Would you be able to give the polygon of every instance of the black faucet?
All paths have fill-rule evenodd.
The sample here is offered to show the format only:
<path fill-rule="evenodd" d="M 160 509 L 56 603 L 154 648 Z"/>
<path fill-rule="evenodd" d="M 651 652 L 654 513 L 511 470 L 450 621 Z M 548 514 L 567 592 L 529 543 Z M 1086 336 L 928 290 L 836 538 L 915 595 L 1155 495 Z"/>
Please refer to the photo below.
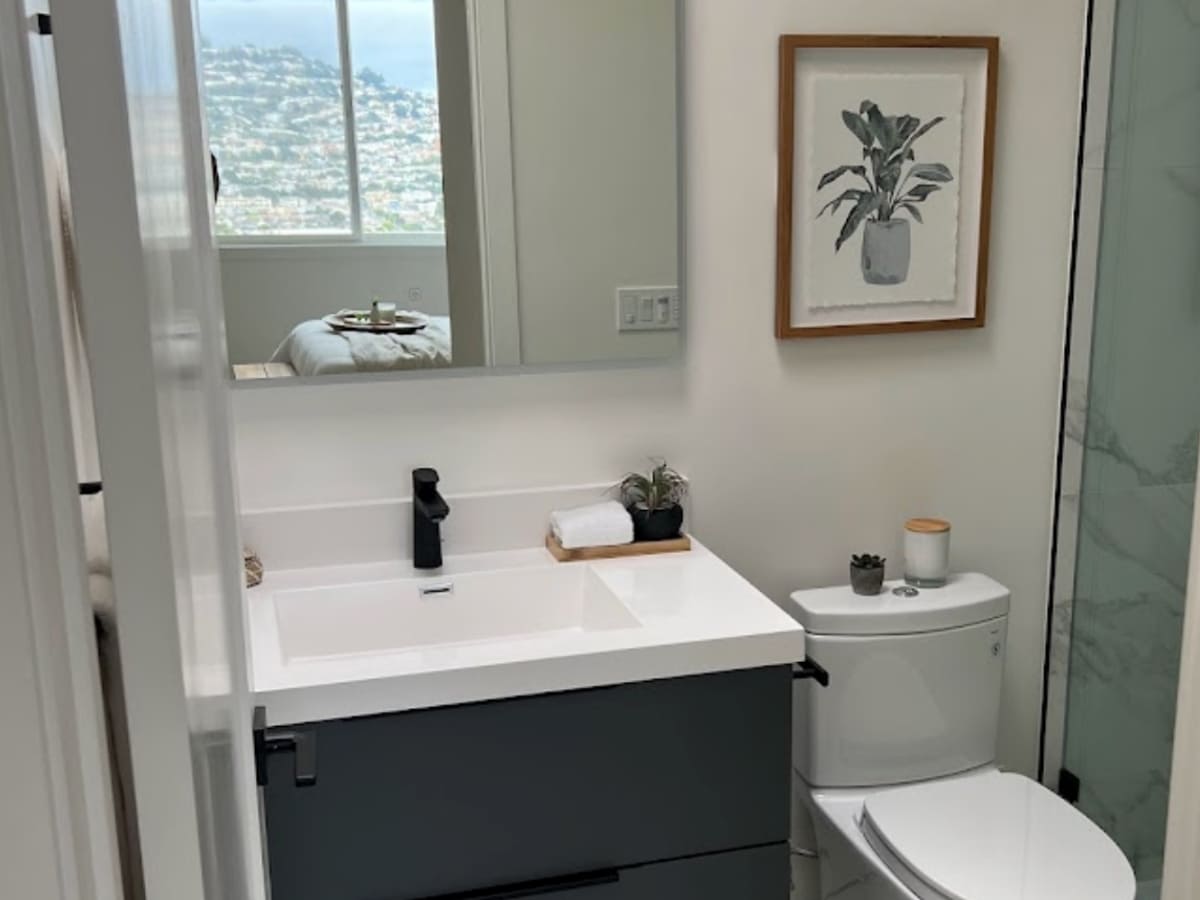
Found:
<path fill-rule="evenodd" d="M 437 490 L 439 476 L 436 470 L 431 468 L 417 468 L 412 471 L 413 509 L 413 564 L 416 569 L 439 569 L 443 564 L 439 524 L 449 515 L 450 508 Z"/>

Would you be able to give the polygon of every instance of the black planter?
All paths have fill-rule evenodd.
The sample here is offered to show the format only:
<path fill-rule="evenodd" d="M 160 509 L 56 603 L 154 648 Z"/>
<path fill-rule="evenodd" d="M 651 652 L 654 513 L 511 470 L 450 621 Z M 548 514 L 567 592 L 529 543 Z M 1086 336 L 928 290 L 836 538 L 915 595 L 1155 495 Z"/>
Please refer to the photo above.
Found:
<path fill-rule="evenodd" d="M 855 594 L 866 596 L 873 596 L 881 593 L 883 586 L 885 571 L 883 567 L 871 568 L 863 568 L 851 565 L 850 570 L 851 586 Z"/>
<path fill-rule="evenodd" d="M 635 540 L 639 542 L 647 542 L 669 540 L 679 536 L 684 515 L 682 506 L 674 506 L 651 510 L 634 506 L 629 509 L 633 522 Z"/>

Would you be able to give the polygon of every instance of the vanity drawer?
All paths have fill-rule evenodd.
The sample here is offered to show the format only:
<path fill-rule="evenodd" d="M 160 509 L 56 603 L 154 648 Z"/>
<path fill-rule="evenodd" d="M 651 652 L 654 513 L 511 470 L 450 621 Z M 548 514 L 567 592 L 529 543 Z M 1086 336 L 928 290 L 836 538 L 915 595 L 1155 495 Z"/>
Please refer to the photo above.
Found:
<path fill-rule="evenodd" d="M 606 871 L 736 849 L 786 843 L 789 829 L 791 671 L 785 666 L 309 725 L 297 729 L 316 738 L 317 784 L 297 787 L 292 756 L 269 756 L 264 801 L 272 889 L 275 900 L 414 900 L 556 877 L 562 873 Z M 611 885 L 598 885 L 563 896 L 607 900 Z M 635 893 L 616 893 L 611 897 L 643 897 Z M 737 891 L 724 896 L 760 896 Z"/>
<path fill-rule="evenodd" d="M 772 846 L 718 854 L 604 873 L 588 873 L 549 880 L 540 884 L 508 885 L 441 896 L 427 900 L 523 900 L 530 897 L 539 900 L 741 900 L 787 900 L 789 889 L 789 861 L 788 844 L 777 844 Z"/>

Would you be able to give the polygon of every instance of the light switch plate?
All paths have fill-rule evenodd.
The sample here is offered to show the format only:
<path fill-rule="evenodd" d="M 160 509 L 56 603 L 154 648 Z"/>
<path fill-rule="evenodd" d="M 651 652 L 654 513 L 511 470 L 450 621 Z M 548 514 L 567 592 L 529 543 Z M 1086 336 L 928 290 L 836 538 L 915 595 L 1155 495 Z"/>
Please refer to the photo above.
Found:
<path fill-rule="evenodd" d="M 617 328 L 618 332 L 633 332 L 678 331 L 681 326 L 682 314 L 680 292 L 677 286 L 656 287 L 621 287 L 616 290 L 616 308 Z"/>

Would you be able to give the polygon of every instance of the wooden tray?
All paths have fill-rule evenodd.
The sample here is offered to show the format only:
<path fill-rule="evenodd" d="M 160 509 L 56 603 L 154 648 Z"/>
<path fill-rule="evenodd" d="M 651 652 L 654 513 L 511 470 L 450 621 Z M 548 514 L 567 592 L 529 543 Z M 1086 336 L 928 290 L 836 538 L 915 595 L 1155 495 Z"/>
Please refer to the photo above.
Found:
<path fill-rule="evenodd" d="M 370 311 L 345 310 L 338 313 L 325 316 L 322 321 L 336 331 L 352 331 L 381 334 L 394 334 L 409 335 L 418 333 L 427 327 L 429 321 L 422 316 L 401 313 L 397 313 L 395 323 L 375 323 L 370 321 Z"/>
<path fill-rule="evenodd" d="M 589 561 L 606 559 L 632 557 L 691 551 L 691 539 L 686 535 L 682 535 L 678 538 L 664 541 L 632 543 L 627 545 L 591 547 L 568 550 L 562 547 L 551 532 L 546 536 L 545 543 L 548 550 L 559 562 Z"/>

